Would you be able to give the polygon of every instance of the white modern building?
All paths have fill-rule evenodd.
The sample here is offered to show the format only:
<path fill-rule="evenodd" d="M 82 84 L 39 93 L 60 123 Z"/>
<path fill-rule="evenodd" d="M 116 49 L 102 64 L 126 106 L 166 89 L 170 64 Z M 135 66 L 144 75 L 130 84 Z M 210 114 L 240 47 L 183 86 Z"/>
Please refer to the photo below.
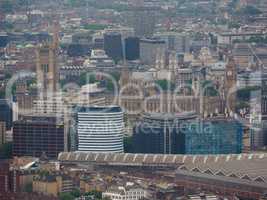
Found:
<path fill-rule="evenodd" d="M 99 106 L 92 107 L 77 107 L 77 123 L 78 145 L 78 151 L 85 152 L 101 152 L 105 153 L 109 152 L 114 153 L 121 153 L 124 151 L 123 144 L 124 127 L 123 112 L 121 108 L 116 106 L 105 107 Z"/>
<path fill-rule="evenodd" d="M 148 193 L 143 189 L 136 186 L 135 187 L 133 183 L 128 183 L 127 182 L 126 187 L 113 187 L 109 188 L 106 192 L 105 191 L 102 195 L 103 198 L 106 197 L 110 198 L 112 200 L 139 200 L 144 198 L 148 196 Z"/>
<path fill-rule="evenodd" d="M 91 54 L 89 59 L 85 60 L 85 61 L 83 65 L 85 66 L 83 67 L 90 68 L 94 67 L 92 68 L 98 67 L 96 68 L 103 67 L 113 67 L 114 65 L 114 61 L 106 55 L 105 51 L 97 49 L 98 50 L 92 50 Z"/>

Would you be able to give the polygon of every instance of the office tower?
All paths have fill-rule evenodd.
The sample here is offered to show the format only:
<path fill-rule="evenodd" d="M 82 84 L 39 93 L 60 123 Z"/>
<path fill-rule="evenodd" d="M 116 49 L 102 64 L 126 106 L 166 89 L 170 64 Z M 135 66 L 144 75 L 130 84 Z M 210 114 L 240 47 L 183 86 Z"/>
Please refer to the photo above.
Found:
<path fill-rule="evenodd" d="M 12 108 L 12 103 L 8 102 L 8 100 L 4 99 L 0 99 L 0 121 L 4 121 L 6 124 L 6 129 L 9 130 L 12 128 L 13 117 Z"/>
<path fill-rule="evenodd" d="M 116 62 L 120 61 L 123 57 L 123 53 L 122 40 L 121 34 L 116 32 L 108 32 L 104 34 L 104 49 L 107 55 L 113 59 Z"/>
<path fill-rule="evenodd" d="M 5 33 L 0 33 L 0 48 L 2 48 L 6 47 L 6 46 L 8 43 L 8 35 Z"/>
<path fill-rule="evenodd" d="M 251 125 L 252 125 L 250 130 L 251 138 L 251 144 L 252 150 L 259 150 L 267 146 L 267 74 L 265 70 L 261 70 L 260 73 L 260 89 L 251 94 L 251 109 L 250 107 L 251 113 Z"/>
<path fill-rule="evenodd" d="M 68 149 L 64 149 L 64 125 L 62 121 L 58 119 L 54 116 L 42 115 L 36 116 L 32 116 L 24 116 L 21 120 L 14 122 L 13 135 L 13 156 L 28 156 L 39 157 L 45 154 L 49 158 L 57 158 L 58 153 Z"/>
<path fill-rule="evenodd" d="M 37 81 L 38 87 L 40 94 L 39 94 L 41 99 L 45 99 L 51 96 L 57 91 L 58 77 L 58 68 L 57 64 L 58 44 L 59 46 L 58 37 L 58 30 L 57 25 L 54 25 L 54 30 L 53 41 L 51 42 L 45 43 L 39 46 L 36 51 L 36 65 Z"/>
<path fill-rule="evenodd" d="M 124 129 L 123 112 L 121 108 L 114 106 L 109 107 L 78 107 L 77 112 L 77 123 L 78 145 L 78 151 L 91 152 L 108 152 L 119 153 L 123 152 L 123 139 Z"/>
<path fill-rule="evenodd" d="M 242 152 L 242 148 L 243 144 L 242 143 L 243 127 L 241 123 L 236 120 L 232 118 L 218 117 L 214 117 L 216 118 L 206 119 L 202 121 L 199 121 L 197 128 L 193 130 L 188 129 L 185 134 L 185 138 L 186 154 L 238 154 Z"/>
<path fill-rule="evenodd" d="M 189 112 L 190 113 L 172 114 L 155 113 L 149 114 L 144 114 L 140 123 L 139 123 L 134 127 L 133 142 L 134 153 L 142 153 L 165 154 L 185 154 L 185 135 L 186 127 L 196 120 L 196 114 Z"/>
<path fill-rule="evenodd" d="M 156 64 L 156 60 L 159 55 L 164 55 L 166 50 L 166 45 L 165 41 L 157 38 L 148 38 L 144 39 L 141 39 L 140 42 L 140 59 L 143 64 L 154 65 Z"/>
<path fill-rule="evenodd" d="M 93 49 L 104 49 L 104 38 L 102 37 L 97 37 L 93 39 Z"/>
<path fill-rule="evenodd" d="M 6 138 L 5 140 L 6 136 L 6 123 L 1 121 L 0 122 L 0 146 L 6 142 Z"/>
<path fill-rule="evenodd" d="M 129 37 L 125 39 L 125 52 L 126 60 L 135 60 L 139 59 L 140 55 L 140 46 L 139 41 L 141 40 L 137 37 Z"/>

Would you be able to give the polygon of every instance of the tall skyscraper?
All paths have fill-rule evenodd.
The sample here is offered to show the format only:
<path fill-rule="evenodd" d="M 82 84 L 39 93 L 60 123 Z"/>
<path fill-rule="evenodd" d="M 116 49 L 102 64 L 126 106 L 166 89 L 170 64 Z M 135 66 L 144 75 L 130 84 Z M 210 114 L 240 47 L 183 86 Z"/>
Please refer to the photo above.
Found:
<path fill-rule="evenodd" d="M 37 116 L 24 116 L 24 118 L 18 121 L 14 122 L 13 135 L 13 156 L 28 156 L 39 157 L 45 154 L 49 158 L 57 158 L 58 153 L 63 151 L 67 151 L 67 149 L 64 149 L 64 125 L 62 121 L 53 116 L 41 115 Z"/>
<path fill-rule="evenodd" d="M 54 41 L 45 43 L 39 46 L 36 51 L 36 65 L 37 81 L 41 99 L 45 99 L 50 96 L 54 96 L 52 95 L 57 91 L 58 77 L 58 68 L 57 64 L 58 44 L 59 46 L 58 37 L 58 26 L 56 23 L 54 26 L 53 40 Z"/>
<path fill-rule="evenodd" d="M 123 56 L 123 55 L 122 37 L 120 33 L 114 32 L 108 32 L 104 34 L 104 49 L 107 55 L 112 58 L 115 62 L 122 60 Z"/>
<path fill-rule="evenodd" d="M 7 101 L 9 100 L 4 99 L 0 99 L 0 121 L 4 121 L 6 124 L 6 129 L 9 130 L 12 128 L 13 116 L 12 105 L 13 104 Z"/>
<path fill-rule="evenodd" d="M 138 37 L 129 37 L 125 39 L 125 54 L 126 60 L 135 60 L 139 59 L 140 55 L 140 45 L 139 43 L 140 41 Z"/>
<path fill-rule="evenodd" d="M 123 146 L 124 122 L 122 109 L 119 107 L 114 106 L 110 107 L 79 107 L 77 111 L 77 123 L 78 145 L 78 151 L 91 152 L 104 152 L 121 153 L 124 151 Z"/>

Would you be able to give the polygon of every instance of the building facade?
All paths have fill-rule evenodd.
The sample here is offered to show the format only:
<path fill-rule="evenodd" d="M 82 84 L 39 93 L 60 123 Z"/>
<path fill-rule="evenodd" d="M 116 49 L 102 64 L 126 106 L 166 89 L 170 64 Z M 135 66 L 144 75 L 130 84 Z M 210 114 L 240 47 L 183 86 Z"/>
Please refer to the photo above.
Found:
<path fill-rule="evenodd" d="M 161 55 L 165 55 L 166 45 L 165 41 L 157 38 L 146 38 L 140 40 L 140 59 L 143 64 L 154 65 L 156 64 L 156 60 Z"/>
<path fill-rule="evenodd" d="M 241 124 L 237 121 L 231 118 L 226 118 L 218 118 L 204 119 L 203 121 L 199 121 L 199 125 L 197 129 L 192 130 L 188 130 L 185 135 L 185 140 L 186 154 L 237 154 L 242 153 L 243 139 L 242 134 L 243 136 L 243 128 Z"/>
<path fill-rule="evenodd" d="M 140 39 L 137 37 L 129 37 L 125 39 L 125 56 L 127 60 L 135 60 L 139 59 L 140 55 Z"/>
<path fill-rule="evenodd" d="M 13 156 L 28 156 L 39 157 L 45 154 L 49 158 L 56 158 L 59 152 L 64 151 L 64 126 L 62 122 L 58 121 L 56 117 L 52 116 L 25 116 L 24 118 L 18 121 L 14 122 L 13 137 Z"/>
<path fill-rule="evenodd" d="M 122 37 L 120 33 L 114 32 L 104 33 L 104 49 L 107 55 L 111 58 L 116 62 L 120 61 L 123 57 Z"/>
<path fill-rule="evenodd" d="M 12 104 L 12 103 L 5 99 L 0 99 L 0 121 L 4 121 L 6 124 L 6 129 L 9 130 L 12 128 L 13 117 Z"/>
<path fill-rule="evenodd" d="M 150 114 L 144 114 L 141 122 L 134 127 L 133 142 L 134 153 L 142 153 L 165 154 L 185 154 L 185 134 L 187 130 L 182 127 L 184 126 L 188 127 L 191 123 L 195 121 L 197 117 L 195 113 L 191 112 L 186 113 L 177 114 L 160 114 L 162 113 L 154 114 L 156 113 Z"/>
<path fill-rule="evenodd" d="M 123 141 L 124 127 L 123 112 L 121 108 L 116 106 L 106 107 L 102 107 L 78 107 L 77 112 L 77 123 L 78 145 L 78 151 L 101 152 L 108 152 L 119 153 L 123 152 Z"/>
<path fill-rule="evenodd" d="M 113 200 L 122 200 L 120 199 L 129 200 L 139 200 L 144 198 L 148 196 L 146 191 L 144 189 L 128 185 L 129 186 L 123 187 L 112 187 L 110 188 L 102 194 L 103 199 L 105 197 L 111 198 L 109 199 Z"/>

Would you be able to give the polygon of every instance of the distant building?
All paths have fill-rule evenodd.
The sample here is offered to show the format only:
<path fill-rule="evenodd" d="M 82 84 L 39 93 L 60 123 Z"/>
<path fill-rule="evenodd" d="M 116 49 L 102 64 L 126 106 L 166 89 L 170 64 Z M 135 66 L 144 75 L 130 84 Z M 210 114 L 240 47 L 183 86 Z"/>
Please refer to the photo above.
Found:
<path fill-rule="evenodd" d="M 128 16 L 129 21 L 129 25 L 130 23 L 133 28 L 134 26 L 135 36 L 140 37 L 148 37 L 153 35 L 156 23 L 156 10 L 153 8 L 140 6 L 136 6 L 138 7 L 135 7 L 129 12 L 130 14 L 129 18 Z"/>
<path fill-rule="evenodd" d="M 188 112 L 190 113 L 172 114 L 164 114 L 160 113 L 144 114 L 141 122 L 134 127 L 133 142 L 134 153 L 142 153 L 165 154 L 184 154 L 186 149 L 185 146 L 185 131 L 184 126 L 188 127 L 191 123 L 195 121 L 197 117 L 195 113 Z"/>
<path fill-rule="evenodd" d="M 64 146 L 64 126 L 62 122 L 58 121 L 56 117 L 52 116 L 38 116 L 26 116 L 22 119 L 18 121 L 14 122 L 13 135 L 13 156 L 28 156 L 39 157 L 45 154 L 49 158 L 56 158 L 59 152 L 65 151 Z"/>
<path fill-rule="evenodd" d="M 165 53 L 166 48 L 166 44 L 165 41 L 157 38 L 148 38 L 144 39 L 141 39 L 140 42 L 140 59 L 143 64 L 151 65 L 155 65 L 157 57 L 157 56 L 166 54 Z"/>
<path fill-rule="evenodd" d="M 4 99 L 0 99 L 0 121 L 4 121 L 6 124 L 6 129 L 9 130 L 12 128 L 13 117 L 12 108 L 12 102 L 11 104 L 8 100 Z"/>
<path fill-rule="evenodd" d="M 39 175 L 41 176 L 35 176 L 33 180 L 33 192 L 36 192 L 45 195 L 51 195 L 55 197 L 56 197 L 61 193 L 65 193 L 73 191 L 75 187 L 74 188 L 74 184 L 71 178 L 66 176 L 45 175 L 43 176 Z"/>
<path fill-rule="evenodd" d="M 6 142 L 6 123 L 5 122 L 1 122 L 0 120 L 0 146 Z"/>
<path fill-rule="evenodd" d="M 158 37 L 159 37 L 165 41 L 167 45 L 168 50 L 172 51 L 176 51 L 178 53 L 188 53 L 190 49 L 190 40 L 188 35 L 182 33 L 170 32 L 164 32 L 162 33 L 156 33 L 155 36 Z"/>
<path fill-rule="evenodd" d="M 243 70 L 251 67 L 254 62 L 254 55 L 253 50 L 250 44 L 246 43 L 238 43 L 234 45 L 233 52 L 233 57 L 238 69 L 239 70 Z"/>
<path fill-rule="evenodd" d="M 10 191 L 10 179 L 9 175 L 10 177 L 9 167 L 9 163 L 4 161 L 0 161 L 0 198 L 2 193 L 3 194 L 4 194 Z"/>
<path fill-rule="evenodd" d="M 133 184 L 127 183 L 129 184 L 125 187 L 121 186 L 117 187 L 110 187 L 107 191 L 103 192 L 102 196 L 103 198 L 106 197 L 110 198 L 112 200 L 122 200 L 120 199 L 129 200 L 140 200 L 148 196 L 148 193 L 143 189 L 137 186 L 134 186 Z"/>
<path fill-rule="evenodd" d="M 99 152 L 108 152 L 119 153 L 123 152 L 123 143 L 124 125 L 123 112 L 121 108 L 116 106 L 108 107 L 100 107 L 77 107 L 77 123 L 78 145 L 78 151 Z"/>
<path fill-rule="evenodd" d="M 139 59 L 140 55 L 140 39 L 137 37 L 129 37 L 125 39 L 125 54 L 126 60 L 135 60 Z"/>
<path fill-rule="evenodd" d="M 122 41 L 122 37 L 120 33 L 114 32 L 109 32 L 104 34 L 104 49 L 107 55 L 112 58 L 115 62 L 122 60 L 123 56 L 123 50 Z"/>
<path fill-rule="evenodd" d="M 106 54 L 104 50 L 92 50 L 91 53 L 91 55 L 89 59 L 85 60 L 84 65 L 87 69 L 90 68 L 109 68 L 114 66 L 115 64 L 111 57 L 110 57 Z"/>
<path fill-rule="evenodd" d="M 234 43 L 235 41 L 239 41 L 243 42 L 250 39 L 252 37 L 259 37 L 264 36 L 264 33 L 256 33 L 258 32 L 250 33 L 246 33 L 242 32 L 240 33 L 223 33 L 218 35 L 218 44 L 221 45 L 230 45 Z"/>
<path fill-rule="evenodd" d="M 8 36 L 6 33 L 0 33 L 0 48 L 2 48 L 6 47 L 7 43 L 8 45 L 8 39 L 9 41 Z"/>

